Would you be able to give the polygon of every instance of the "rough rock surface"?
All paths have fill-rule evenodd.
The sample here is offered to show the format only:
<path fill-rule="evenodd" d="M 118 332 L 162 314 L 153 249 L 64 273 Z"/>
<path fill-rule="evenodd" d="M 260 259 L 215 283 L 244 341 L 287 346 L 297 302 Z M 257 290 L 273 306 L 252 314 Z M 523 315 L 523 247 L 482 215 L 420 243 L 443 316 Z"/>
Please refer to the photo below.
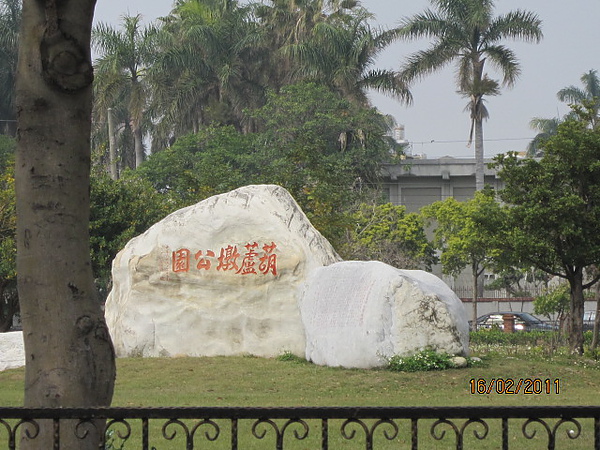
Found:
<path fill-rule="evenodd" d="M 380 262 L 347 261 L 316 269 L 308 279 L 300 300 L 300 308 L 306 335 L 306 358 L 319 365 L 368 368 L 384 365 L 385 359 L 395 355 L 410 355 L 426 348 L 455 355 L 468 355 L 468 323 L 463 304 L 453 291 L 435 275 L 422 271 L 400 270 Z"/>
<path fill-rule="evenodd" d="M 208 199 L 195 205 L 176 211 L 141 235 L 131 240 L 113 261 L 113 287 L 105 306 L 106 318 L 118 356 L 203 356 L 249 354 L 260 356 L 275 356 L 285 351 L 301 355 L 305 349 L 305 337 L 298 307 L 298 288 L 314 269 L 336 262 L 339 258 L 329 243 L 310 223 L 290 194 L 278 185 L 246 186 Z"/>
<path fill-rule="evenodd" d="M 15 331 L 11 332 L 0 333 L 0 371 L 25 366 L 25 357 L 23 337 L 22 331 Z"/>

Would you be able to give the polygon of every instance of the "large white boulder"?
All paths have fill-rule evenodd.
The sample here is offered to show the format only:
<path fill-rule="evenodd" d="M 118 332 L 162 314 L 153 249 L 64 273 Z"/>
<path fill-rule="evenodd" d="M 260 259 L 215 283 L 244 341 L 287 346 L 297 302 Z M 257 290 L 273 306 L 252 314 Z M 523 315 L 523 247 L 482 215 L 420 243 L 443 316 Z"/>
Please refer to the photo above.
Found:
<path fill-rule="evenodd" d="M 208 199 L 194 205 L 174 212 L 141 235 L 131 240 L 113 261 L 113 286 L 105 306 L 106 319 L 118 356 L 205 356 L 250 354 L 258 356 L 274 356 L 286 351 L 302 355 L 305 349 L 305 337 L 298 307 L 298 288 L 316 268 L 336 262 L 340 259 L 329 243 L 310 223 L 290 194 L 278 185 L 246 186 Z"/>
<path fill-rule="evenodd" d="M 23 337 L 22 331 L 15 331 L 11 332 L 0 333 L 0 372 L 9 369 L 21 367 L 25 365 L 25 357 Z"/>
<path fill-rule="evenodd" d="M 380 262 L 368 262 L 348 261 L 315 269 L 307 281 L 300 299 L 300 308 L 306 335 L 306 359 L 320 365 L 365 368 L 379 367 L 385 363 L 386 358 L 396 355 L 407 356 L 427 348 L 455 355 L 468 355 L 468 321 L 462 302 L 444 282 L 434 275 L 423 271 L 401 270 Z"/>

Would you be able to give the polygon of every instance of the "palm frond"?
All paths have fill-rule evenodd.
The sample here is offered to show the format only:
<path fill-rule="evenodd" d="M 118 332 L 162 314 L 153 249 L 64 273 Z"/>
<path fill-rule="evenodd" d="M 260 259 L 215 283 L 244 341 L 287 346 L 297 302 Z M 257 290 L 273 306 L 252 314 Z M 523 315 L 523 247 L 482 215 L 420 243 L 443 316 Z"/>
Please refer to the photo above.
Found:
<path fill-rule="evenodd" d="M 485 55 L 490 62 L 496 69 L 502 73 L 503 77 L 502 84 L 511 88 L 515 83 L 520 75 L 521 71 L 519 63 L 514 52 L 503 45 L 493 45 L 485 48 Z"/>
<path fill-rule="evenodd" d="M 422 51 L 418 51 L 408 56 L 406 61 L 401 70 L 402 77 L 408 82 L 411 82 L 415 79 L 419 79 L 431 74 L 441 69 L 450 63 L 456 56 L 455 48 L 450 45 L 438 45 Z"/>
<path fill-rule="evenodd" d="M 515 10 L 494 19 L 490 24 L 485 36 L 485 45 L 491 45 L 502 39 L 518 39 L 527 42 L 539 43 L 543 37 L 542 26 L 542 21 L 535 13 L 521 10 Z"/>

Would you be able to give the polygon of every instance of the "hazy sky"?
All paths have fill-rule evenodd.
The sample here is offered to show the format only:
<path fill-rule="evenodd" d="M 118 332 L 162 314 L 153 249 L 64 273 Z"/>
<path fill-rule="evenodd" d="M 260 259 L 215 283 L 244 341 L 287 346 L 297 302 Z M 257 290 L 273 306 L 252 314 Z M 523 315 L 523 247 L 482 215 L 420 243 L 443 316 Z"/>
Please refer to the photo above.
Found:
<path fill-rule="evenodd" d="M 543 39 L 539 44 L 506 41 L 505 44 L 515 52 L 521 63 L 522 73 L 514 88 L 503 90 L 500 96 L 488 97 L 486 105 L 491 117 L 484 124 L 485 153 L 488 157 L 509 151 L 523 151 L 535 133 L 529 126 L 529 121 L 535 117 L 551 118 L 564 115 L 569 108 L 555 97 L 560 89 L 572 85 L 582 87 L 580 76 L 591 69 L 600 70 L 600 27 L 597 22 L 600 15 L 600 0 L 496 0 L 496 16 L 517 9 L 525 9 L 536 13 L 542 19 Z M 413 106 L 405 106 L 392 99 L 376 94 L 371 95 L 372 102 L 384 113 L 392 115 L 398 123 L 405 126 L 406 139 L 412 142 L 412 153 L 425 153 L 429 159 L 442 156 L 471 157 L 474 149 L 466 147 L 470 124 L 468 114 L 464 109 L 467 101 L 456 94 L 454 67 L 449 67 L 416 83 L 410 88 L 414 98 Z M 118 26 L 122 14 L 142 14 L 145 23 L 168 14 L 172 5 L 171 0 L 97 0 L 95 19 Z M 362 0 L 361 4 L 375 15 L 374 25 L 389 28 L 397 24 L 402 17 L 411 16 L 430 6 L 429 0 Z M 377 68 L 398 69 L 407 55 L 417 50 L 428 48 L 429 42 L 425 40 L 410 43 L 399 42 L 390 47 L 378 60 Z M 499 75 L 487 66 L 490 78 L 498 79 Z"/>

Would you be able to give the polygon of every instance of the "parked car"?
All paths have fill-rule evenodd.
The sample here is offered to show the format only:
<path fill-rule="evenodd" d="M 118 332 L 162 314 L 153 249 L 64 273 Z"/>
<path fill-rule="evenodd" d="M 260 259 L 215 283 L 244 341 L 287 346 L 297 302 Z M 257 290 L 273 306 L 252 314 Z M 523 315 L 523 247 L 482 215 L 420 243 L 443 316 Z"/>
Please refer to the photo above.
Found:
<path fill-rule="evenodd" d="M 504 312 L 494 312 L 480 316 L 477 320 L 477 329 L 488 329 L 496 327 L 500 329 L 504 329 L 504 315 L 511 315 L 515 316 L 514 331 L 549 331 L 556 330 L 557 326 L 553 324 L 545 322 L 529 313 L 521 312 L 506 311 Z"/>

